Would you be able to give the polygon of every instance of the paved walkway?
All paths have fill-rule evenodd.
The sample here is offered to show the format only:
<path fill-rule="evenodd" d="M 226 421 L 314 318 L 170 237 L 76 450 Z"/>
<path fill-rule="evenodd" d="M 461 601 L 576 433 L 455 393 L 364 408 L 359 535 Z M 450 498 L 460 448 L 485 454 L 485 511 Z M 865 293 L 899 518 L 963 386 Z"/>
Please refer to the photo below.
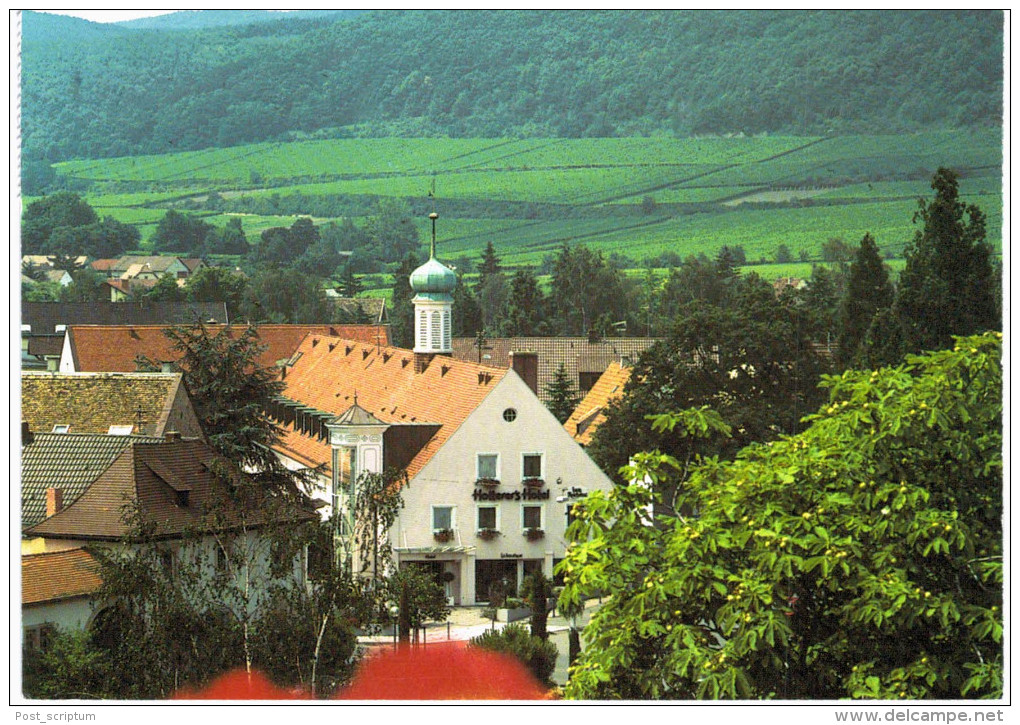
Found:
<path fill-rule="evenodd" d="M 431 622 L 426 624 L 424 636 L 424 644 L 449 641 L 466 642 L 492 628 L 501 629 L 506 626 L 506 622 L 493 622 L 483 614 L 485 607 L 453 607 L 447 620 L 443 622 Z M 569 621 L 553 610 L 548 618 L 547 627 L 551 640 L 557 645 L 559 656 L 553 680 L 559 684 L 566 683 Z M 359 643 L 369 649 L 394 644 L 392 627 L 387 627 L 380 634 L 358 637 Z M 587 601 L 584 614 L 578 617 L 578 624 L 581 628 L 590 620 L 590 616 L 601 604 L 599 599 Z M 518 621 L 525 626 L 529 626 L 529 617 Z"/>

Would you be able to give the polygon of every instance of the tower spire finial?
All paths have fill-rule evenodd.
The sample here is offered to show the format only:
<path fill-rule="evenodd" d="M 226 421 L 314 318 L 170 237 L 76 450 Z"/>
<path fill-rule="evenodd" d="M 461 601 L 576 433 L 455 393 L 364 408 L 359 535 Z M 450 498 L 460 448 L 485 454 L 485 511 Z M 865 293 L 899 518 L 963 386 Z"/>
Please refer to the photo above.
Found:
<path fill-rule="evenodd" d="M 435 258 L 436 254 L 436 220 L 438 219 L 438 215 L 435 211 L 429 214 L 432 224 L 432 232 L 430 254 L 430 258 Z"/>

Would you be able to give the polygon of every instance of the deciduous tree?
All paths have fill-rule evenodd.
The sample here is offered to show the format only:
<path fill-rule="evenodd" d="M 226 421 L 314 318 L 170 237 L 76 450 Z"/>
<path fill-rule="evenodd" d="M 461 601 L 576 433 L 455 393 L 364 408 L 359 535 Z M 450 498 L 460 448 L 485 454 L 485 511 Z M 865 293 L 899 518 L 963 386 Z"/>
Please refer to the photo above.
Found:
<path fill-rule="evenodd" d="M 559 603 L 573 607 L 596 591 L 610 595 L 585 629 L 585 650 L 572 670 L 566 696 L 585 699 L 819 699 L 866 698 L 896 700 L 1002 697 L 1003 686 L 1002 391 L 1001 334 L 957 339 L 953 348 L 909 359 L 903 367 L 848 372 L 825 380 L 830 398 L 802 432 L 767 444 L 748 447 L 734 461 L 702 460 L 680 487 L 679 508 L 696 514 L 653 518 L 650 511 L 664 480 L 675 479 L 683 464 L 665 453 L 640 454 L 623 474 L 632 484 L 591 494 L 577 507 L 567 555 L 559 570 L 567 582 Z M 688 413 L 657 418 L 652 425 L 664 430 L 681 423 L 688 434 L 697 432 Z"/>

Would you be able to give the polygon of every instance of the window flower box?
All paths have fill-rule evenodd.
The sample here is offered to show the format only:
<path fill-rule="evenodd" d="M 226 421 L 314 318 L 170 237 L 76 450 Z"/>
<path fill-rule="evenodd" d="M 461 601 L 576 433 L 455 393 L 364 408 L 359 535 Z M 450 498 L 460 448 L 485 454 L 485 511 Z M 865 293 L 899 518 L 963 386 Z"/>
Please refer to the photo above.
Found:
<path fill-rule="evenodd" d="M 433 535 L 435 540 L 440 543 L 445 543 L 451 541 L 453 538 L 454 533 L 452 529 L 438 529 L 433 531 Z"/>
<path fill-rule="evenodd" d="M 525 487 L 534 488 L 540 488 L 545 485 L 545 481 L 540 478 L 525 478 L 522 482 Z"/>
<path fill-rule="evenodd" d="M 499 479 L 485 477 L 481 477 L 476 480 L 476 485 L 493 488 L 499 485 L 500 483 Z"/>
<path fill-rule="evenodd" d="M 544 538 L 544 530 L 540 528 L 528 528 L 523 531 L 528 541 L 536 541 Z"/>
<path fill-rule="evenodd" d="M 500 533 L 497 529 L 485 528 L 477 531 L 478 538 L 484 541 L 490 541 L 494 539 L 500 535 Z"/>

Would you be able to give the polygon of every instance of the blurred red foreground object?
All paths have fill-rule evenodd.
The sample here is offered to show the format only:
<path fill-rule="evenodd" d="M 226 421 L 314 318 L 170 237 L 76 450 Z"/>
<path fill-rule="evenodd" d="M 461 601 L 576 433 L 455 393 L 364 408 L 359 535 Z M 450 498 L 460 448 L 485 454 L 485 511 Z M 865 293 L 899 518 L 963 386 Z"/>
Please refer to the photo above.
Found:
<path fill-rule="evenodd" d="M 361 665 L 351 685 L 338 693 L 337 699 L 348 700 L 524 700 L 549 699 L 549 693 L 537 683 L 525 667 L 512 657 L 453 642 L 431 644 L 424 647 L 403 647 L 374 654 Z"/>
<path fill-rule="evenodd" d="M 173 699 L 194 700 L 287 700 L 308 699 L 307 695 L 299 691 L 289 691 L 278 687 L 272 683 L 260 672 L 254 671 L 249 674 L 242 670 L 235 670 L 219 677 L 201 690 L 195 691 L 185 689 L 174 694 Z"/>

